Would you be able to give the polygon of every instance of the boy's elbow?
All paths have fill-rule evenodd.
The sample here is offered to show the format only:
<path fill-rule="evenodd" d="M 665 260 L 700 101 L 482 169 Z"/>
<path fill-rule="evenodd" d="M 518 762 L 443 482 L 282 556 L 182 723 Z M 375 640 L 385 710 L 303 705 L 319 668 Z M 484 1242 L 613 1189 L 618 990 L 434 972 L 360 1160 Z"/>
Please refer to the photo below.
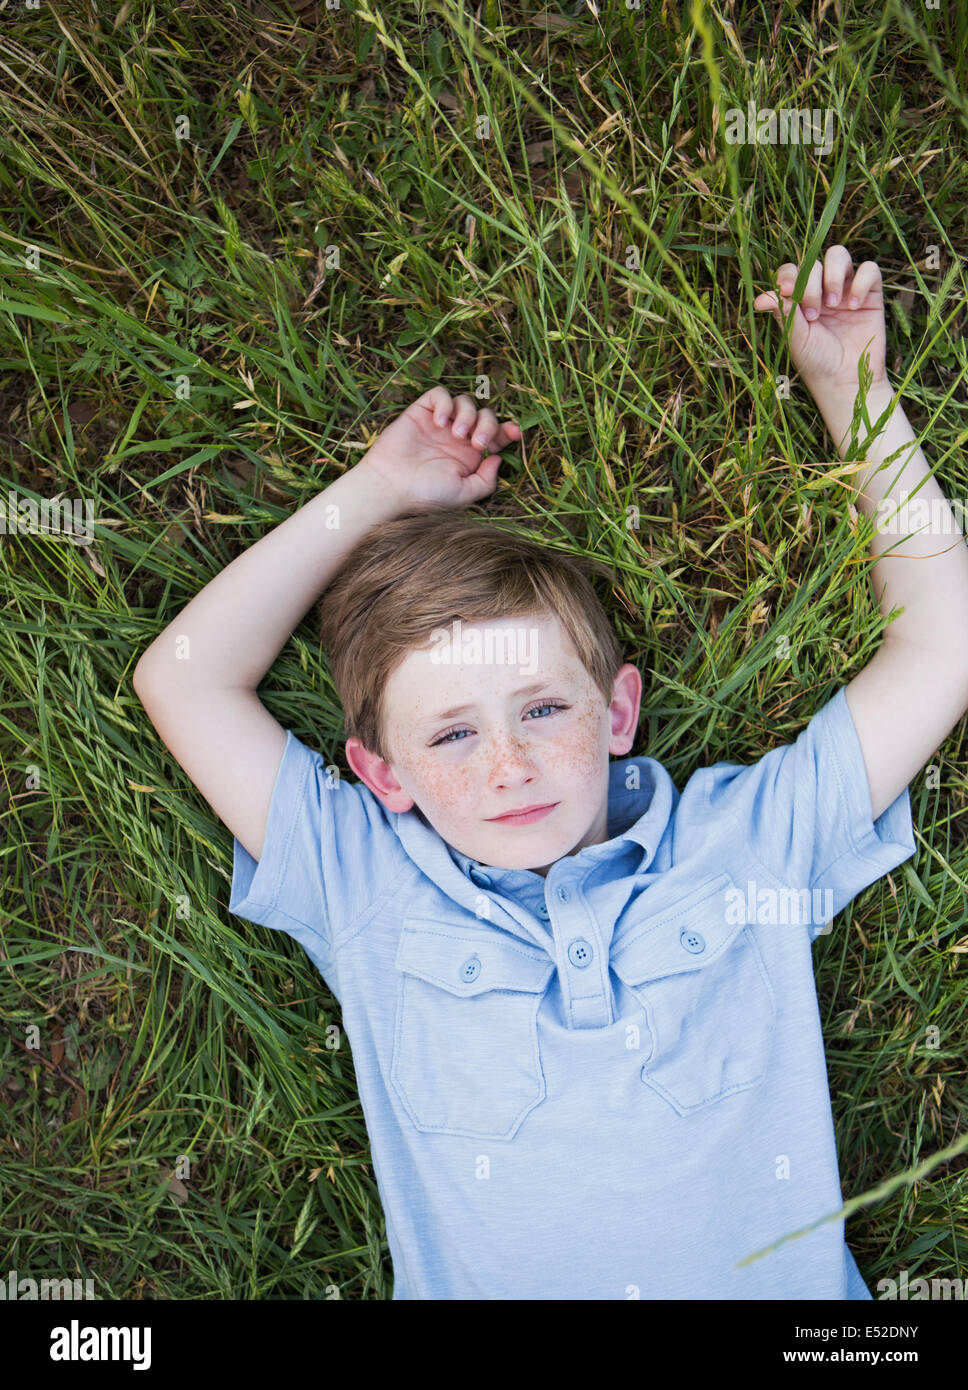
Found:
<path fill-rule="evenodd" d="M 144 682 L 137 668 L 136 668 L 132 676 L 131 681 L 132 687 L 136 696 L 141 704 L 145 706 L 145 689 Z"/>
<path fill-rule="evenodd" d="M 150 667 L 143 656 L 136 665 L 132 674 L 131 681 L 134 691 L 140 702 L 145 705 L 152 689 L 154 683 Z"/>

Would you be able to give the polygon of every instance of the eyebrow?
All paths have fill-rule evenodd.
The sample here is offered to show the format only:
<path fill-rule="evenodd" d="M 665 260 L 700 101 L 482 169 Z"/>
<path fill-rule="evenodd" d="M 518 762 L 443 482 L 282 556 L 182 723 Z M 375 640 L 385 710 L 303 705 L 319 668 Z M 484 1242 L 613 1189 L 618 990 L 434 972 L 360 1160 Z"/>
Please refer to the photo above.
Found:
<path fill-rule="evenodd" d="M 431 725 L 449 719 L 473 709 L 477 706 L 473 702 L 462 706 L 451 708 L 420 722 L 425 725 Z M 509 698 L 513 698 L 518 696 L 534 694 L 542 690 L 552 683 L 549 679 L 541 682 L 520 688 L 510 693 Z"/>

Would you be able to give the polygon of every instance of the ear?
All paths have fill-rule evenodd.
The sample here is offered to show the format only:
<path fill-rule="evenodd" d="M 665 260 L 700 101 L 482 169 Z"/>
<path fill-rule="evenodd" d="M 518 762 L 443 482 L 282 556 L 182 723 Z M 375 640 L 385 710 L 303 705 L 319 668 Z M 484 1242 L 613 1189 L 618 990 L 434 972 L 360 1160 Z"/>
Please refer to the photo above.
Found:
<path fill-rule="evenodd" d="M 390 812 L 404 812 L 410 810 L 415 804 L 413 800 L 402 788 L 393 773 L 391 765 L 376 754 L 367 750 L 358 738 L 349 738 L 345 745 L 346 756 L 350 766 L 360 779 L 380 800 Z"/>
<path fill-rule="evenodd" d="M 625 664 L 618 670 L 613 687 L 613 697 L 609 707 L 610 728 L 609 754 L 614 755 L 626 755 L 633 746 L 637 729 L 642 691 L 642 680 L 637 668 L 630 664 Z"/>

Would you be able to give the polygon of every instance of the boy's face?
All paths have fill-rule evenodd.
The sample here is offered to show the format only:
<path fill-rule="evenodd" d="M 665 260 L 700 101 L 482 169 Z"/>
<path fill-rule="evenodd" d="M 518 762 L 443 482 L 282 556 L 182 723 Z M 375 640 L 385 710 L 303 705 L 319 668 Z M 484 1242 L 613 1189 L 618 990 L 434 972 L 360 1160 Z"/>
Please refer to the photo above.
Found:
<path fill-rule="evenodd" d="M 410 652 L 389 678 L 384 705 L 389 761 L 383 761 L 353 738 L 345 745 L 350 766 L 390 811 L 404 812 L 416 805 L 446 843 L 474 859 L 497 867 L 531 869 L 544 875 L 557 859 L 606 839 L 609 756 L 628 753 L 635 739 L 642 685 L 637 668 L 623 664 L 615 680 L 612 703 L 607 705 L 556 615 L 547 615 L 460 624 L 442 630 L 425 646 Z M 552 808 L 528 818 L 500 818 L 535 805 Z"/>

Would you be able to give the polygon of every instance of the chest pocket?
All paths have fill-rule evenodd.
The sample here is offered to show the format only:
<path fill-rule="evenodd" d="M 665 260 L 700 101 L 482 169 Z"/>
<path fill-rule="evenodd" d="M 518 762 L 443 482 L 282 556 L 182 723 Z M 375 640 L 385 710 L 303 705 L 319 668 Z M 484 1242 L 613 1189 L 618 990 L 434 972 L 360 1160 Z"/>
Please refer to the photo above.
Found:
<path fill-rule="evenodd" d="M 750 929 L 743 921 L 727 921 L 727 888 L 739 892 L 729 875 L 724 873 L 689 893 L 673 908 L 622 940 L 612 952 L 611 967 L 644 1007 L 654 1044 L 640 1077 L 683 1116 L 758 1085 L 767 1068 L 776 1021 L 775 999 L 762 955 Z"/>
<path fill-rule="evenodd" d="M 453 927 L 434 920 L 410 917 L 404 920 L 395 963 L 400 974 L 390 1079 L 415 1127 L 423 1131 L 479 1138 L 509 1139 L 546 1093 L 537 1037 L 537 1013 L 555 965 L 546 954 L 498 931 Z"/>

